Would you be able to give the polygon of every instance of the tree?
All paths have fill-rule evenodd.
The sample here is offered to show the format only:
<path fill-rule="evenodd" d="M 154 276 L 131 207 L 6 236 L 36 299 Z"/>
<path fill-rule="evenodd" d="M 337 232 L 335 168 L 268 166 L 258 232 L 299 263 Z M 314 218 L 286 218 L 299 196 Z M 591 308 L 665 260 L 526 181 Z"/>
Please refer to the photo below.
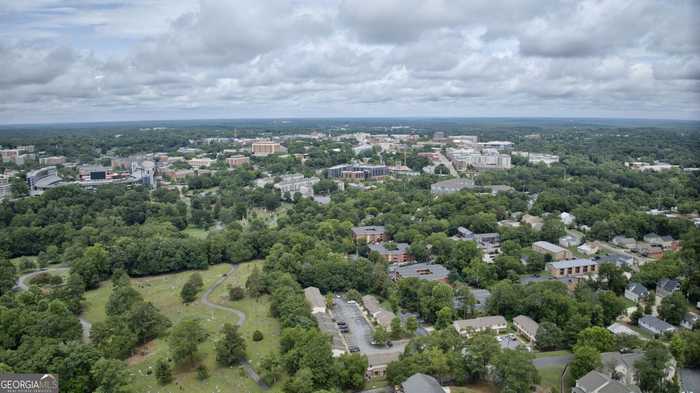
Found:
<path fill-rule="evenodd" d="M 197 354 L 198 346 L 206 337 L 206 332 L 201 326 L 198 320 L 190 319 L 184 319 L 173 327 L 168 338 L 168 342 L 173 360 L 178 364 L 182 363 L 193 362 Z"/>
<path fill-rule="evenodd" d="M 391 332 L 390 336 L 392 340 L 397 340 L 401 338 L 403 333 L 402 329 L 401 320 L 398 316 L 396 316 L 392 319 L 391 324 Z"/>
<path fill-rule="evenodd" d="M 618 295 L 622 295 L 624 292 L 627 285 L 627 280 L 624 275 L 624 271 L 612 263 L 604 263 L 599 266 L 598 281 L 602 286 Z"/>
<path fill-rule="evenodd" d="M 315 389 L 314 390 L 314 385 L 313 374 L 312 370 L 308 368 L 303 368 L 298 371 L 285 385 L 283 391 L 286 393 L 313 393 Z"/>
<path fill-rule="evenodd" d="M 476 334 L 469 339 L 467 348 L 469 349 L 464 353 L 464 360 L 461 366 L 461 370 L 470 382 L 475 382 L 483 380 L 487 377 L 489 370 L 489 366 L 496 355 L 498 355 L 501 351 L 500 345 L 494 336 L 490 334 Z"/>
<path fill-rule="evenodd" d="M 542 239 L 556 244 L 558 243 L 558 239 L 566 234 L 566 227 L 562 221 L 557 217 L 553 217 L 545 219 L 545 220 L 540 233 Z"/>
<path fill-rule="evenodd" d="M 678 325 L 683 319 L 687 311 L 687 301 L 681 291 L 676 291 L 670 296 L 666 296 L 661 302 L 658 312 L 660 317 L 667 322 L 673 325 Z"/>
<path fill-rule="evenodd" d="M 229 298 L 231 301 L 235 301 L 243 299 L 245 296 L 245 290 L 238 286 L 234 286 L 236 287 L 229 287 Z"/>
<path fill-rule="evenodd" d="M 155 377 L 157 381 L 160 385 L 166 385 L 172 381 L 172 371 L 170 366 L 167 361 L 163 359 L 159 359 L 155 365 Z"/>
<path fill-rule="evenodd" d="M 281 360 L 279 354 L 274 353 L 270 353 L 261 358 L 260 366 L 263 371 L 262 377 L 266 384 L 271 385 L 275 384 L 281 377 L 284 370 L 284 368 Z"/>
<path fill-rule="evenodd" d="M 635 363 L 636 368 L 639 381 L 639 387 L 644 392 L 660 392 L 664 393 L 677 392 L 679 388 L 665 379 L 666 375 L 666 370 L 671 360 L 671 356 L 664 344 L 658 341 L 653 341 L 647 344 L 644 356 Z"/>
<path fill-rule="evenodd" d="M 131 309 L 133 305 L 143 300 L 141 294 L 129 285 L 121 285 L 114 287 L 105 307 L 105 311 L 108 316 L 124 314 Z"/>
<path fill-rule="evenodd" d="M 598 294 L 598 300 L 602 309 L 602 314 L 603 324 L 607 326 L 615 321 L 619 315 L 623 313 L 625 309 L 625 303 L 623 299 L 611 291 L 604 291 Z"/>
<path fill-rule="evenodd" d="M 20 176 L 15 176 L 10 179 L 10 189 L 13 197 L 18 198 L 29 195 L 29 187 L 26 180 Z"/>
<path fill-rule="evenodd" d="M 389 335 L 384 327 L 380 325 L 375 328 L 372 335 L 373 343 L 380 345 L 384 345 L 389 339 Z"/>
<path fill-rule="evenodd" d="M 262 280 L 261 272 L 258 266 L 255 266 L 246 281 L 245 287 L 248 292 L 249 296 L 256 298 L 260 296 L 264 291 L 264 284 Z"/>
<path fill-rule="evenodd" d="M 506 393 L 520 393 L 530 391 L 533 385 L 539 383 L 539 375 L 537 370 L 531 362 L 533 356 L 526 352 L 506 349 L 494 357 L 494 364 L 497 384 L 501 387 L 501 392 Z"/>
<path fill-rule="evenodd" d="M 160 336 L 172 325 L 171 321 L 166 317 L 150 302 L 140 302 L 131 308 L 126 316 L 130 329 L 136 336 L 139 343 L 143 343 Z"/>
<path fill-rule="evenodd" d="M 246 356 L 246 345 L 244 340 L 238 332 L 238 326 L 227 323 L 222 327 L 221 332 L 223 336 L 216 344 L 216 358 L 218 363 L 225 366 L 231 366 L 239 363 Z"/>
<path fill-rule="evenodd" d="M 409 335 L 413 336 L 418 328 L 418 322 L 416 317 L 412 316 L 411 316 L 407 318 L 406 323 L 406 328 L 405 326 L 406 331 Z"/>
<path fill-rule="evenodd" d="M 200 364 L 197 368 L 197 379 L 201 381 L 205 380 L 209 378 L 209 373 L 207 368 L 204 364 Z"/>
<path fill-rule="evenodd" d="M 543 351 L 549 351 L 558 349 L 562 347 L 564 339 L 563 331 L 556 325 L 545 320 L 544 322 L 540 323 L 536 336 L 536 342 L 539 349 Z"/>
<path fill-rule="evenodd" d="M 8 259 L 4 258 L 0 254 L 0 296 L 12 290 L 16 283 L 17 277 L 17 272 L 15 267 Z"/>
<path fill-rule="evenodd" d="M 586 346 L 595 348 L 599 352 L 608 352 L 614 350 L 616 345 L 615 335 L 605 328 L 598 326 L 593 326 L 585 329 L 580 332 L 577 337 L 577 346 Z"/>
<path fill-rule="evenodd" d="M 255 330 L 252 336 L 253 341 L 257 342 L 262 341 L 264 337 L 262 332 L 259 330 Z"/>
<path fill-rule="evenodd" d="M 574 358 L 570 366 L 573 379 L 578 379 L 592 370 L 602 366 L 602 364 L 599 351 L 594 347 L 585 345 L 577 345 L 574 349 Z"/>
<path fill-rule="evenodd" d="M 360 390 L 364 387 L 365 381 L 365 375 L 368 365 L 368 360 L 366 356 L 355 353 L 356 354 L 342 354 L 336 361 L 336 372 L 338 376 L 338 382 L 341 388 L 345 390 L 351 390 L 355 391 Z"/>
<path fill-rule="evenodd" d="M 123 361 L 101 358 L 92 366 L 91 375 L 98 387 L 95 391 L 97 393 L 125 393 L 130 391 L 127 387 L 129 379 L 129 374 Z"/>
<path fill-rule="evenodd" d="M 450 326 L 453 320 L 453 313 L 451 307 L 444 307 L 437 312 L 437 320 L 435 324 L 435 329 L 444 329 Z"/>

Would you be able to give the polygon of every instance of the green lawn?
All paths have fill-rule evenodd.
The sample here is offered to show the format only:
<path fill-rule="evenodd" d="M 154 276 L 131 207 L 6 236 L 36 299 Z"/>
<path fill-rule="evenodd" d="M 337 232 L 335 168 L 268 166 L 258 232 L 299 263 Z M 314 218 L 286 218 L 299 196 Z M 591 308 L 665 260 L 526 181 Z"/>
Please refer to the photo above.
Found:
<path fill-rule="evenodd" d="M 258 393 L 262 390 L 238 368 L 221 368 L 215 364 L 214 342 L 218 337 L 218 333 L 224 323 L 237 323 L 237 318 L 234 314 L 221 310 L 214 310 L 205 306 L 198 300 L 188 305 L 182 304 L 179 294 L 181 288 L 192 271 L 170 274 L 132 279 L 132 284 L 143 296 L 145 300 L 153 302 L 174 324 L 186 317 L 198 318 L 210 336 L 200 347 L 201 362 L 206 365 L 210 372 L 210 378 L 203 382 L 197 381 L 195 370 L 191 367 L 176 370 L 174 383 L 164 386 L 158 385 L 153 376 L 148 374 L 157 359 L 168 357 L 169 351 L 167 343 L 160 339 L 148 344 L 146 350 L 129 359 L 129 367 L 132 378 L 131 389 L 135 392 L 174 392 L 178 391 L 204 393 L 228 391 Z M 92 322 L 105 320 L 104 308 L 111 291 L 111 283 L 106 282 L 99 288 L 86 293 L 86 308 L 84 314 L 85 318 Z M 201 272 L 205 288 L 211 286 L 216 279 L 229 270 L 230 265 L 220 264 Z M 255 345 L 272 347 L 278 343 L 279 338 L 274 333 L 275 329 L 280 330 L 273 318 L 266 321 L 274 327 L 262 330 L 266 339 Z M 251 304 L 250 310 L 243 310 L 249 317 L 248 323 L 254 326 L 260 325 L 255 309 Z M 248 353 L 259 358 L 262 354 L 255 353 L 255 346 L 249 343 Z M 269 391 L 274 393 L 279 391 L 281 385 L 278 384 Z M 251 343 L 250 334 L 246 334 L 246 342 Z M 268 309 L 261 300 L 260 309 Z M 243 329 L 244 336 L 249 327 Z M 237 279 L 235 275 L 228 280 Z M 212 300 L 218 297 L 212 296 Z"/>
<path fill-rule="evenodd" d="M 208 235 L 209 231 L 208 230 L 196 227 L 191 226 L 181 231 L 184 233 L 192 237 L 199 239 L 206 239 Z"/>
<path fill-rule="evenodd" d="M 563 350 L 559 351 L 543 352 L 537 352 L 534 354 L 536 358 L 553 357 L 569 355 L 573 354 L 569 351 Z"/>
<path fill-rule="evenodd" d="M 540 385 L 544 387 L 555 388 L 560 389 L 560 381 L 561 375 L 564 369 L 564 366 L 549 366 L 538 369 L 541 378 Z"/>
<path fill-rule="evenodd" d="M 480 385 L 461 386 L 457 387 L 452 385 L 450 388 L 450 392 L 453 393 L 496 393 L 497 389 L 493 385 L 487 384 L 478 384 Z"/>

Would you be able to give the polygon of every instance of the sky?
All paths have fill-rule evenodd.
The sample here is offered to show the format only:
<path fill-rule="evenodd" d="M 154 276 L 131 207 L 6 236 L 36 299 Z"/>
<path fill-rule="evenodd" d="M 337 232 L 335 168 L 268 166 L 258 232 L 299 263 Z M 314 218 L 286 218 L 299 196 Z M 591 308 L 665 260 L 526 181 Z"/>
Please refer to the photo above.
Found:
<path fill-rule="evenodd" d="M 0 2 L 0 124 L 21 123 L 223 118 L 440 116 L 453 117 L 582 117 L 700 119 L 700 1 L 692 0 L 286 0 L 5 0 Z"/>

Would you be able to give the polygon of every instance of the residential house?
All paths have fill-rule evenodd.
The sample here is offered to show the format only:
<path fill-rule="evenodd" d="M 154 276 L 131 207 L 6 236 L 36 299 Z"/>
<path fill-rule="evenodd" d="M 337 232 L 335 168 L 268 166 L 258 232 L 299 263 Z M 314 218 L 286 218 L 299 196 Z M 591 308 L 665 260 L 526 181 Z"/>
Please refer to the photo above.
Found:
<path fill-rule="evenodd" d="M 397 393 L 443 393 L 450 391 L 443 389 L 436 379 L 431 376 L 421 373 L 417 373 L 408 378 L 406 381 L 402 382 Z"/>
<path fill-rule="evenodd" d="M 582 276 L 590 274 L 595 274 L 597 271 L 598 263 L 590 259 L 574 259 L 570 260 L 566 260 L 547 263 L 547 269 L 555 278 L 570 276 Z"/>
<path fill-rule="evenodd" d="M 598 243 L 588 242 L 577 247 L 577 251 L 587 256 L 591 256 L 597 253 L 600 249 L 597 244 Z"/>
<path fill-rule="evenodd" d="M 645 234 L 643 240 L 651 246 L 655 246 L 660 248 L 665 251 L 677 251 L 680 247 L 680 241 L 674 240 L 672 236 L 661 236 L 655 233 Z"/>
<path fill-rule="evenodd" d="M 369 249 L 380 254 L 386 261 L 390 263 L 405 264 L 411 262 L 415 260 L 414 256 L 409 253 L 409 244 L 405 243 L 394 243 L 397 248 L 387 248 L 387 243 L 373 243 L 369 245 Z"/>
<path fill-rule="evenodd" d="M 453 322 L 453 326 L 458 333 L 463 336 L 470 336 L 471 334 L 489 330 L 498 334 L 507 329 L 507 322 L 504 317 L 499 315 L 500 316 L 489 316 L 463 320 L 456 320 Z"/>
<path fill-rule="evenodd" d="M 381 378 L 385 376 L 387 367 L 390 363 L 398 360 L 403 351 L 402 349 L 397 349 L 393 351 L 386 351 L 366 354 L 368 361 L 368 367 L 364 376 L 368 379 Z"/>
<path fill-rule="evenodd" d="M 321 294 L 318 288 L 314 287 L 308 287 L 304 289 L 304 293 L 307 303 L 311 306 L 312 314 L 319 313 L 326 313 L 326 303 L 325 299 Z"/>
<path fill-rule="evenodd" d="M 362 303 L 370 318 L 374 320 L 377 324 L 381 326 L 388 331 L 391 331 L 391 321 L 396 317 L 394 313 L 383 308 L 375 297 L 371 295 L 366 295 L 362 297 Z"/>
<path fill-rule="evenodd" d="M 661 299 L 671 295 L 675 292 L 681 289 L 681 283 L 675 279 L 663 278 L 657 282 L 656 289 L 656 296 Z"/>
<path fill-rule="evenodd" d="M 636 240 L 632 238 L 630 238 L 620 235 L 613 237 L 612 241 L 611 241 L 613 245 L 614 245 L 628 249 L 632 249 L 636 247 Z"/>
<path fill-rule="evenodd" d="M 517 331 L 523 336 L 528 339 L 531 343 L 535 343 L 537 339 L 537 333 L 539 326 L 539 324 L 530 318 L 524 315 L 520 315 L 513 318 L 513 324 Z"/>
<path fill-rule="evenodd" d="M 560 220 L 568 227 L 574 224 L 576 217 L 573 215 L 567 212 L 562 212 L 560 215 Z"/>
<path fill-rule="evenodd" d="M 645 286 L 639 283 L 629 283 L 625 290 L 624 297 L 636 303 L 643 301 L 649 296 L 649 292 Z"/>
<path fill-rule="evenodd" d="M 620 268 L 632 268 L 635 262 L 634 257 L 628 255 L 618 254 L 611 254 L 603 256 L 596 258 L 599 264 L 607 263 L 611 263 Z"/>
<path fill-rule="evenodd" d="M 531 228 L 536 231 L 541 231 L 542 228 L 544 224 L 544 220 L 540 217 L 527 214 L 525 214 L 521 219 L 522 223 L 530 225 Z"/>
<path fill-rule="evenodd" d="M 616 322 L 606 328 L 616 336 L 630 335 L 640 337 L 640 334 L 626 325 Z"/>
<path fill-rule="evenodd" d="M 532 244 L 532 249 L 536 252 L 547 255 L 547 254 L 551 255 L 553 259 L 558 261 L 573 258 L 571 251 L 546 241 L 539 241 Z"/>
<path fill-rule="evenodd" d="M 638 325 L 645 330 L 655 335 L 661 335 L 667 333 L 671 333 L 678 329 L 674 326 L 654 316 L 650 315 L 646 315 L 638 320 Z"/>
<path fill-rule="evenodd" d="M 634 387 L 627 386 L 607 376 L 596 370 L 592 370 L 576 381 L 575 385 L 570 392 L 575 393 L 639 393 L 640 391 Z"/>
<path fill-rule="evenodd" d="M 644 352 L 631 352 L 627 353 L 613 352 L 603 352 L 601 356 L 602 367 L 599 371 L 611 378 L 626 385 L 637 385 L 639 381 L 636 368 L 635 363 L 644 357 Z M 676 369 L 676 361 L 671 359 L 664 370 L 665 379 L 672 382 Z"/>
<path fill-rule="evenodd" d="M 700 315 L 697 314 L 692 312 L 687 312 L 681 322 L 681 327 L 691 330 L 693 330 L 700 320 Z"/>
<path fill-rule="evenodd" d="M 359 227 L 353 227 L 352 232 L 353 240 L 357 241 L 360 240 L 370 243 L 380 242 L 388 240 L 388 235 L 386 234 L 384 226 L 363 226 Z"/>
<path fill-rule="evenodd" d="M 403 266 L 394 266 L 390 267 L 390 275 L 395 282 L 403 278 L 415 277 L 422 280 L 431 281 L 441 281 L 447 284 L 449 272 L 446 268 L 438 264 L 419 263 Z"/>

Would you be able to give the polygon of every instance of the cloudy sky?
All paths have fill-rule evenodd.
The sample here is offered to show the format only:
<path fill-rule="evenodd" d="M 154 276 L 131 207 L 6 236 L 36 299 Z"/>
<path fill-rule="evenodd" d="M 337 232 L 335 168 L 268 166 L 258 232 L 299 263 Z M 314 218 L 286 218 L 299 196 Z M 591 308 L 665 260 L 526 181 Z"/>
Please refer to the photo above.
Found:
<path fill-rule="evenodd" d="M 4 0 L 0 2 L 0 123 L 205 118 L 376 116 L 454 116 L 467 117 L 510 116 L 615 117 L 700 119 L 700 0 L 510 0 Z"/>

